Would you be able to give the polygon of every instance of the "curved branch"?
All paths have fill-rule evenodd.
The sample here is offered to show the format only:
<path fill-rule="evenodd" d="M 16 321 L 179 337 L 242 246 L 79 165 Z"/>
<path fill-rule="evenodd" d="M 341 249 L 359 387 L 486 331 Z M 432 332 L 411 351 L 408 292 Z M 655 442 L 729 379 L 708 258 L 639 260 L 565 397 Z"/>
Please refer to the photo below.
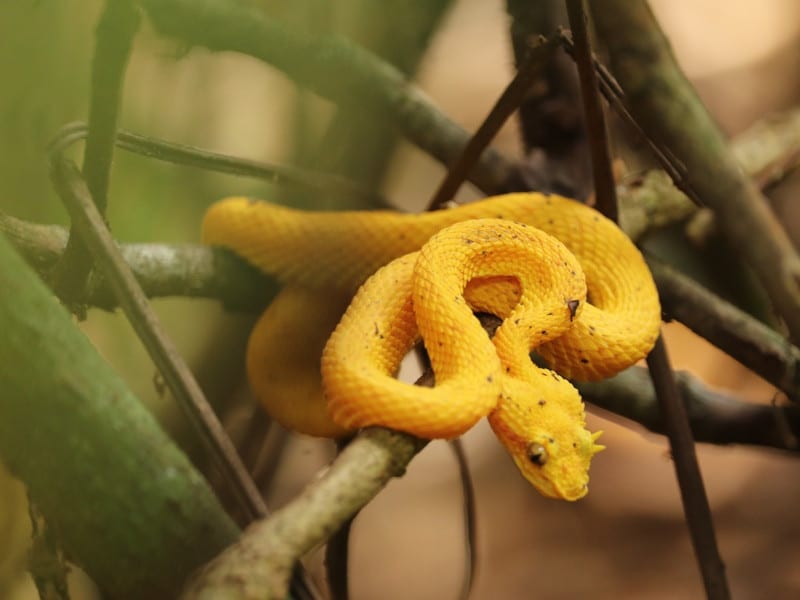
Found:
<path fill-rule="evenodd" d="M 280 69 L 295 81 L 344 108 L 363 111 L 366 106 L 398 129 L 412 142 L 446 165 L 456 158 L 468 142 L 469 134 L 449 118 L 418 88 L 412 85 L 401 71 L 371 53 L 341 37 L 330 35 L 309 36 L 290 30 L 269 17 L 262 11 L 248 5 L 220 0 L 139 0 L 159 32 L 189 44 L 203 46 L 216 51 L 236 51 L 255 57 Z M 503 190 L 513 167 L 513 163 L 491 147 L 484 152 L 470 175 L 470 180 L 488 195 Z"/>
<path fill-rule="evenodd" d="M 263 308 L 279 289 L 277 283 L 230 252 L 194 244 L 120 244 L 120 251 L 148 297 L 154 298 L 175 296 L 218 299 L 229 309 L 254 311 Z M 65 228 L 55 225 L 34 224 L 0 213 L 0 230 L 40 275 L 45 276 L 63 253 L 68 233 Z M 92 272 L 84 301 L 90 306 L 112 311 L 119 307 L 118 300 L 108 282 L 99 272 Z"/>
<path fill-rule="evenodd" d="M 182 600 L 253 599 L 282 599 L 286 597 L 291 569 L 298 559 L 325 541 L 345 522 L 372 499 L 392 478 L 403 475 L 408 463 L 428 442 L 407 435 L 378 428 L 371 428 L 363 431 L 343 450 L 325 473 L 306 488 L 304 492 L 270 517 L 249 526 L 238 542 L 221 553 L 195 576 L 182 595 Z"/>

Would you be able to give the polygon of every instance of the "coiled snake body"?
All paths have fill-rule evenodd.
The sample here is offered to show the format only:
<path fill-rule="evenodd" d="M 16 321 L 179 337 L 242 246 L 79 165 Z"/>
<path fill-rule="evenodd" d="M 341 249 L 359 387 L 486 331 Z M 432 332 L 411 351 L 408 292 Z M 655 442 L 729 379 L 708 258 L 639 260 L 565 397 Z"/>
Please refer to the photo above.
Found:
<path fill-rule="evenodd" d="M 607 378 L 643 358 L 654 344 L 660 326 L 660 308 L 653 280 L 640 253 L 616 225 L 585 205 L 559 196 L 528 193 L 498 196 L 452 209 L 414 215 L 382 211 L 309 213 L 240 198 L 225 199 L 209 208 L 203 224 L 204 242 L 229 248 L 287 285 L 253 328 L 247 352 L 248 374 L 255 392 L 272 416 L 288 427 L 308 434 L 335 437 L 362 426 L 381 425 L 427 438 L 452 438 L 466 431 L 485 415 L 524 476 L 545 496 L 574 500 L 586 494 L 590 458 L 603 447 L 594 443 L 599 435 L 586 431 L 583 405 L 576 389 L 562 376 L 586 381 Z M 431 360 L 437 384 L 432 388 L 415 387 L 394 379 L 402 358 L 421 337 Z M 472 312 L 490 312 L 504 319 L 491 341 Z M 538 368 L 528 356 L 534 349 L 553 370 Z"/>

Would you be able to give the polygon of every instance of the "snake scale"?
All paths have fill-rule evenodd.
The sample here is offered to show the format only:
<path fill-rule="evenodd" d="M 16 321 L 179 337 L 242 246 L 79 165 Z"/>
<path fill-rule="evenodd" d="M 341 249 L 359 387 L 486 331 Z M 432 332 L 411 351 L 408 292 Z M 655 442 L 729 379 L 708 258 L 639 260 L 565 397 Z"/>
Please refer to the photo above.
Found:
<path fill-rule="evenodd" d="M 380 425 L 427 438 L 458 437 L 484 416 L 523 474 L 544 496 L 575 500 L 587 493 L 590 458 L 603 447 L 595 444 L 599 434 L 586 431 L 582 399 L 566 378 L 596 380 L 609 377 L 644 357 L 654 345 L 660 327 L 660 307 L 654 283 L 640 252 L 616 225 L 583 203 L 553 195 L 518 193 L 493 197 L 447 210 L 412 215 L 387 211 L 305 212 L 245 198 L 229 198 L 210 206 L 203 222 L 203 241 L 227 248 L 282 282 L 285 287 L 256 323 L 247 348 L 247 369 L 252 388 L 272 417 L 291 429 L 313 435 L 337 437 L 364 426 Z M 397 381 L 396 374 L 403 356 L 422 338 L 435 374 L 435 387 L 424 388 Z M 492 340 L 474 317 L 474 311 L 490 312 L 503 319 Z M 551 368 L 538 368 L 528 356 L 533 349 Z"/>

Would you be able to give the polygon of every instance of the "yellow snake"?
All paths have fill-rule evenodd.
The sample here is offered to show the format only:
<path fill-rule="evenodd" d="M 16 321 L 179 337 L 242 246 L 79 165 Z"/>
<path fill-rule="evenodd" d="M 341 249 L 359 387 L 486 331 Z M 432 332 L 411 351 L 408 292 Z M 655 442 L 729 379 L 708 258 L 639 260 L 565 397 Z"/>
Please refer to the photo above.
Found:
<path fill-rule="evenodd" d="M 613 375 L 644 357 L 654 344 L 660 326 L 660 308 L 653 280 L 640 253 L 615 224 L 582 203 L 553 195 L 528 193 L 502 195 L 447 210 L 415 215 L 387 212 L 302 212 L 244 198 L 230 198 L 210 206 L 203 223 L 204 242 L 229 248 L 286 285 L 256 324 L 248 345 L 247 368 L 253 390 L 274 418 L 289 428 L 313 435 L 336 437 L 363 426 L 380 425 L 427 438 L 453 438 L 463 433 L 485 416 L 525 477 L 545 496 L 574 500 L 586 495 L 590 458 L 603 447 L 595 443 L 599 434 L 586 431 L 583 404 L 577 391 L 564 377 L 593 381 Z M 402 357 L 422 337 L 437 380 L 433 389 L 404 384 L 395 378 Z M 491 341 L 472 311 L 491 312 L 504 319 Z M 528 357 L 533 348 L 554 370 L 538 368 Z"/>

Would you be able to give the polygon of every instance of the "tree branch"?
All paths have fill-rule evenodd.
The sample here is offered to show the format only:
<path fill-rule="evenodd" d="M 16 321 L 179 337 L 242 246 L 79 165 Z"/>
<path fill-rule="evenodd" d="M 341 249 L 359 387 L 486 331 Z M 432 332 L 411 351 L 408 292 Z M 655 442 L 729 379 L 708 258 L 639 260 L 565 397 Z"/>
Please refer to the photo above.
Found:
<path fill-rule="evenodd" d="M 115 598 L 174 597 L 187 574 L 234 541 L 238 531 L 198 472 L 159 427 L 155 420 L 74 324 L 71 317 L 0 234 L 0 322 L 3 328 L 0 343 L 0 457 L 25 484 L 33 501 L 57 531 L 66 552 L 93 577 L 102 589 L 113 593 Z"/>
<path fill-rule="evenodd" d="M 220 300 L 228 309 L 254 311 L 262 309 L 279 289 L 277 283 L 232 253 L 224 250 L 193 244 L 120 244 L 120 252 L 149 298 L 172 297 L 207 298 Z M 60 226 L 34 224 L 0 213 L 0 230 L 42 277 L 47 274 L 63 253 L 68 233 L 66 229 Z M 91 274 L 84 300 L 90 306 L 112 311 L 119 307 L 119 302 L 109 283 L 102 273 L 96 271 Z"/>
<path fill-rule="evenodd" d="M 444 164 L 448 164 L 457 157 L 469 139 L 469 134 L 445 115 L 423 92 L 411 84 L 401 71 L 341 37 L 329 35 L 311 37 L 288 29 L 255 8 L 239 2 L 235 3 L 219 0 L 139 0 L 159 32 L 189 44 L 203 46 L 215 51 L 236 51 L 258 58 L 281 70 L 298 83 L 342 107 L 355 110 L 364 110 L 365 106 L 374 111 L 376 116 L 389 122 L 414 143 Z M 513 168 L 513 164 L 494 149 L 486 149 L 469 179 L 488 195 L 502 191 Z"/>
<path fill-rule="evenodd" d="M 642 0 L 608 0 L 596 14 L 596 25 L 608 49 L 613 70 L 625 91 L 627 104 L 643 128 L 655 138 L 663 141 L 682 164 L 684 180 L 676 182 L 692 197 L 709 206 L 715 213 L 720 229 L 757 275 L 773 302 L 776 310 L 785 321 L 794 340 L 800 339 L 800 260 L 788 237 L 753 182 L 743 174 L 720 131 L 707 113 L 677 65 L 666 40 L 646 2 Z"/>
<path fill-rule="evenodd" d="M 687 408 L 693 436 L 696 441 L 721 445 L 744 444 L 774 448 L 798 453 L 797 439 L 800 434 L 800 409 L 796 406 L 773 406 L 743 402 L 723 393 L 711 390 L 696 378 L 685 372 L 675 372 L 677 384 Z M 646 369 L 634 366 L 603 382 L 574 382 L 584 399 L 598 407 L 642 425 L 650 431 L 661 434 L 665 432 L 664 422 L 656 400 L 654 388 Z"/>
<path fill-rule="evenodd" d="M 596 207 L 600 212 L 617 223 L 619 213 L 614 176 L 612 170 L 611 157 L 605 116 L 598 88 L 598 82 L 593 60 L 593 55 L 588 27 L 588 11 L 585 0 L 566 0 L 566 4 L 569 21 L 574 37 L 574 57 L 577 67 L 579 78 L 591 159 Z"/>
<path fill-rule="evenodd" d="M 709 600 L 729 600 L 730 593 L 723 562 L 719 552 L 709 502 L 695 452 L 695 443 L 683 399 L 677 387 L 663 338 L 660 335 L 647 358 L 647 364 L 669 443 L 689 532 Z"/>
<path fill-rule="evenodd" d="M 167 385 L 206 446 L 211 457 L 239 501 L 240 506 L 250 519 L 264 516 L 267 511 L 262 498 L 243 465 L 233 444 L 211 408 L 188 367 L 163 331 L 144 294 L 113 241 L 103 219 L 91 198 L 87 185 L 73 163 L 64 158 L 55 158 L 52 165 L 52 175 L 56 189 L 68 209 L 75 230 L 107 279 L 129 321 L 164 378 Z"/>
<path fill-rule="evenodd" d="M 93 55 L 90 97 L 88 135 L 83 158 L 83 171 L 88 187 L 101 215 L 105 213 L 115 137 L 126 69 L 134 37 L 139 27 L 140 17 L 139 11 L 130 0 L 107 0 L 96 30 L 96 41 Z M 62 300 L 81 312 L 76 303 L 82 295 L 92 265 L 91 256 L 79 237 L 71 233 L 63 259 L 52 274 L 53 289 Z"/>
<path fill-rule="evenodd" d="M 252 525 L 246 530 L 239 542 L 225 550 L 198 573 L 181 596 L 182 600 L 281 599 L 286 595 L 289 574 L 296 560 L 321 544 L 368 502 L 393 478 L 403 475 L 408 463 L 428 442 L 407 435 L 379 428 L 370 428 L 363 431 L 346 447 L 323 475 L 308 486 L 304 492 L 270 517 Z"/>
<path fill-rule="evenodd" d="M 654 258 L 648 258 L 648 264 L 658 287 L 663 309 L 666 315 L 683 323 L 693 331 L 734 358 L 783 392 L 792 400 L 800 400 L 800 350 L 771 328 L 708 290 L 690 278 Z"/>

